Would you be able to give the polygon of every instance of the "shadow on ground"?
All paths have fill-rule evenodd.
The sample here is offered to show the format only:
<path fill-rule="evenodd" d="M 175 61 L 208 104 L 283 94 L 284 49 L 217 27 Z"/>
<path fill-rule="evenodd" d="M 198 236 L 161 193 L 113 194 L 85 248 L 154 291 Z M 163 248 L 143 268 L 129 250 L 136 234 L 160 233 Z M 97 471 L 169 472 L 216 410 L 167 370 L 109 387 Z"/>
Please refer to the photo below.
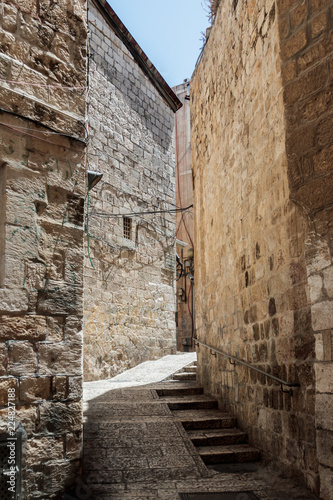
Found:
<path fill-rule="evenodd" d="M 222 472 L 212 469 L 208 469 L 202 461 L 180 422 L 174 416 L 165 400 L 159 399 L 156 390 L 174 384 L 182 386 L 184 382 L 170 381 L 136 387 L 112 390 L 87 402 L 84 417 L 84 435 L 83 480 L 89 489 L 91 496 L 84 496 L 85 500 L 116 500 L 145 499 L 178 500 L 184 499 L 195 500 L 229 500 L 223 493 L 234 493 L 228 498 L 243 500 L 250 498 L 264 500 L 316 500 L 314 496 L 300 486 L 284 478 L 274 469 L 262 464 L 251 469 L 226 470 Z"/>

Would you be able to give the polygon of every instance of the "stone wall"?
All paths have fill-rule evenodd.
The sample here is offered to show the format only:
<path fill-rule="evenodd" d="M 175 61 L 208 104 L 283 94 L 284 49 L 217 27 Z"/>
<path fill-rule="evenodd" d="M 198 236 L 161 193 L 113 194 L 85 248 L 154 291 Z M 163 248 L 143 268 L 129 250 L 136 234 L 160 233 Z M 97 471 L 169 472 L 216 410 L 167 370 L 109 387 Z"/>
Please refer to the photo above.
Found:
<path fill-rule="evenodd" d="M 316 280 L 322 302 L 313 306 L 314 287 L 308 279 L 309 267 L 308 223 L 301 202 L 295 198 L 291 177 L 296 153 L 306 156 L 313 144 L 303 128 L 297 138 L 290 135 L 298 119 L 286 109 L 286 77 L 298 68 L 292 47 L 296 44 L 300 50 L 304 50 L 304 34 L 287 32 L 288 40 L 280 46 L 281 20 L 286 15 L 288 30 L 299 25 L 298 17 L 308 20 L 305 2 L 292 11 L 295 2 L 250 1 L 221 3 L 203 55 L 191 82 L 192 153 L 195 180 L 196 322 L 198 339 L 285 380 L 301 384 L 291 395 L 281 392 L 279 384 L 241 365 L 234 366 L 222 357 L 213 358 L 203 346 L 199 350 L 199 378 L 207 391 L 219 397 L 221 407 L 234 413 L 254 444 L 260 447 L 264 456 L 278 461 L 284 470 L 299 477 L 314 491 L 319 492 L 318 462 L 316 430 L 321 401 L 315 390 L 315 365 L 317 373 L 317 391 L 326 390 L 318 374 L 331 369 L 326 362 L 316 365 L 316 329 L 324 332 L 326 344 L 330 324 L 314 324 L 313 308 L 331 306 L 322 288 L 323 273 L 310 279 Z M 289 92 L 298 103 L 302 92 L 307 93 L 305 81 L 290 84 Z M 331 263 L 329 254 L 324 249 L 317 272 Z M 316 114 L 324 100 L 306 108 Z M 322 33 L 317 16 L 315 22 L 318 37 Z M 327 454 L 320 460 L 327 466 Z M 304 159 L 302 167 L 304 173 L 307 164 Z M 313 50 L 311 58 L 318 60 Z M 318 248 L 318 239 L 312 248 Z"/>
<path fill-rule="evenodd" d="M 0 130 L 0 172 L 1 192 L 0 215 L 0 337 L 1 437 L 8 436 L 13 410 L 8 414 L 8 388 L 11 403 L 15 402 L 15 435 L 22 436 L 22 469 L 20 475 L 22 498 L 56 499 L 77 477 L 80 465 L 82 424 L 81 394 L 82 372 L 83 211 L 85 190 L 85 156 L 84 133 L 86 68 L 85 57 L 86 43 L 85 2 L 79 2 L 23 1 L 13 2 L 2 1 L 0 5 Z M 9 486 L 1 483 L 2 492 Z"/>
<path fill-rule="evenodd" d="M 279 26 L 286 125 L 286 144 L 288 177 L 290 192 L 290 199 L 299 206 L 303 217 L 306 222 L 305 247 L 307 278 L 309 289 L 309 302 L 311 309 L 309 320 L 315 335 L 316 363 L 315 367 L 316 379 L 315 416 L 317 449 L 317 455 L 319 463 L 320 487 L 321 498 L 333 499 L 333 422 L 331 417 L 333 408 L 332 379 L 333 375 L 332 350 L 333 304 L 332 232 L 333 216 L 333 137 L 332 92 L 333 42 L 332 8 L 333 2 L 313 0 L 312 2 L 296 2 L 281 4 L 279 8 Z"/>
<path fill-rule="evenodd" d="M 116 35 L 112 23 L 116 17 L 112 10 L 99 1 L 90 3 L 89 12 L 90 37 L 89 42 L 90 67 L 89 72 L 89 144 L 88 149 L 89 169 L 103 173 L 102 181 L 90 192 L 88 219 L 89 246 L 85 252 L 85 339 L 84 372 L 87 380 L 110 377 L 141 362 L 175 352 L 175 290 L 174 286 L 175 248 L 175 215 L 171 213 L 138 214 L 149 211 L 166 211 L 175 207 L 174 148 L 173 139 L 174 113 L 122 40 Z M 131 231 L 125 238 L 123 217 L 127 213 Z M 131 38 L 131 48 L 136 44 Z"/>

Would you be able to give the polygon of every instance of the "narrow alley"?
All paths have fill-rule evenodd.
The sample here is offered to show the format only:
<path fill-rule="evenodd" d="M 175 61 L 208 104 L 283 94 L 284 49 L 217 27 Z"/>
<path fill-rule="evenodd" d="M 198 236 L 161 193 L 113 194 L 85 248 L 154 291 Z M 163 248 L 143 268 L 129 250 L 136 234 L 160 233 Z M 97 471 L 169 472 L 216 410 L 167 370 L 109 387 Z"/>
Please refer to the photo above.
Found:
<path fill-rule="evenodd" d="M 202 393 L 195 380 L 195 362 L 191 361 L 179 374 L 162 382 L 147 384 L 147 368 L 143 385 L 130 387 L 135 368 L 124 373 L 114 382 L 108 381 L 111 390 L 107 390 L 105 381 L 95 382 L 85 384 L 85 406 L 83 480 L 88 489 L 86 498 L 100 500 L 152 499 L 175 500 L 179 499 L 198 500 L 257 500 L 317 499 L 310 492 L 283 477 L 279 472 L 260 461 L 250 446 L 241 444 L 231 445 L 230 434 L 240 435 L 241 431 L 235 431 L 235 418 L 217 410 L 213 400 Z M 206 465 L 200 455 L 207 447 L 194 447 L 199 435 L 208 437 L 215 435 L 215 440 L 224 433 L 226 451 L 216 459 L 219 464 Z M 156 377 L 155 365 L 171 358 L 194 357 L 195 353 L 168 357 L 142 364 L 150 367 L 151 377 Z M 247 457 L 236 452 L 237 447 L 245 450 Z M 93 399 L 93 391 L 99 395 Z M 246 463 L 246 459 L 255 461 Z"/>
<path fill-rule="evenodd" d="M 333 500 L 333 0 L 187 0 L 166 2 L 125 0 L 0 0 L 0 500 Z M 201 48 L 196 49 L 186 30 L 196 31 L 196 17 Z"/>

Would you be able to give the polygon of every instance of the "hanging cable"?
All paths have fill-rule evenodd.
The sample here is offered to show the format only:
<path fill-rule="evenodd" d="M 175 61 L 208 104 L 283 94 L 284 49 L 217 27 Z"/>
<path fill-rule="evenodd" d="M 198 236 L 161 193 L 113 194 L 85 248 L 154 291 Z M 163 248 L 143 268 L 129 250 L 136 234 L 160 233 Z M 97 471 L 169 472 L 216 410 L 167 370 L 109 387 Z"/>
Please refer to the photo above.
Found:
<path fill-rule="evenodd" d="M 0 79 L 0 82 L 5 83 L 12 85 L 14 84 L 16 85 L 20 85 L 38 87 L 54 88 L 59 89 L 65 89 L 69 90 L 78 89 L 85 90 L 88 88 L 85 86 L 66 86 L 58 85 L 46 84 L 34 83 L 22 81 L 18 81 L 10 80 Z"/>
<path fill-rule="evenodd" d="M 110 214 L 99 212 L 93 212 L 89 215 L 91 216 L 96 216 L 108 218 L 119 218 L 131 216 L 141 215 L 152 214 L 169 213 L 173 213 L 184 212 L 188 210 L 193 207 L 193 204 L 185 208 L 164 210 L 150 211 L 138 212 L 134 212 L 122 214 Z"/>
<path fill-rule="evenodd" d="M 11 126 L 7 124 L 0 122 L 0 125 L 15 131 L 24 135 L 28 136 L 55 146 L 61 147 L 66 149 L 69 150 L 82 154 L 82 151 L 73 148 L 64 144 L 58 144 L 47 140 L 41 137 L 36 136 L 23 131 L 23 130 L 18 129 L 14 126 Z M 68 135 L 64 133 L 57 133 L 57 135 L 70 139 L 72 139 L 80 142 L 86 145 L 86 144 L 85 140 L 78 137 Z"/>
<path fill-rule="evenodd" d="M 9 125 L 0 121 L 0 125 L 15 131 L 22 134 L 22 135 L 26 135 L 48 143 L 53 145 L 58 146 L 64 147 L 71 150 L 82 153 L 81 151 L 75 149 L 65 145 L 61 145 L 48 141 L 47 140 L 37 136 L 35 136 L 24 131 L 25 130 L 33 131 L 34 133 L 39 132 L 43 132 L 31 129 L 25 129 L 21 127 L 14 125 Z M 32 123 L 36 124 L 40 126 L 41 123 L 31 118 L 24 117 L 17 113 L 0 108 L 0 112 L 3 112 L 28 121 Z M 60 132 L 56 132 L 48 126 L 43 124 L 44 127 L 49 129 L 57 135 L 78 141 L 86 144 L 85 140 L 78 137 L 73 136 Z M 47 131 L 44 132 L 47 133 Z"/>

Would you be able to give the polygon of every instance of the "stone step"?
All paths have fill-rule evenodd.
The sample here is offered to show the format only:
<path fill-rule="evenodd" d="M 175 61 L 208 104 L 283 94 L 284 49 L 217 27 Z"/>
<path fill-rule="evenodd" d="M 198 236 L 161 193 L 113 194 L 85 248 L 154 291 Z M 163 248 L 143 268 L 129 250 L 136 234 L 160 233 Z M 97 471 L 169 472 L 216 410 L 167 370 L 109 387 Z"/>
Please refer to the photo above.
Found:
<path fill-rule="evenodd" d="M 229 414 L 222 413 L 220 410 L 210 410 L 178 410 L 173 413 L 174 417 L 181 422 L 185 430 L 207 429 L 226 428 L 233 428 L 237 426 L 237 419 Z"/>
<path fill-rule="evenodd" d="M 157 389 L 157 393 L 159 397 L 176 397 L 190 395 L 200 395 L 204 392 L 202 387 L 198 387 L 189 385 L 190 386 L 173 386 L 170 388 Z"/>
<path fill-rule="evenodd" d="M 196 373 L 196 367 L 194 366 L 187 366 L 183 368 L 184 372 L 192 373 Z"/>
<path fill-rule="evenodd" d="M 198 447 L 197 449 L 201 457 L 206 464 L 227 463 L 236 463 L 251 462 L 256 461 L 260 459 L 260 455 L 259 450 L 256 449 L 247 444 L 238 444 L 240 445 Z"/>
<path fill-rule="evenodd" d="M 193 395 L 195 396 L 183 396 L 179 398 L 173 398 L 171 401 L 168 397 L 168 405 L 171 410 L 180 410 L 213 409 L 218 407 L 217 401 L 207 396 Z"/>
<path fill-rule="evenodd" d="M 187 432 L 194 445 L 198 447 L 216 446 L 227 445 L 242 444 L 246 442 L 248 436 L 244 432 L 236 428 L 231 429 L 217 429 L 195 430 Z"/>
<path fill-rule="evenodd" d="M 177 373 L 173 375 L 173 379 L 176 380 L 196 380 L 196 373 L 194 372 L 189 373 L 185 372 L 181 373 Z"/>

